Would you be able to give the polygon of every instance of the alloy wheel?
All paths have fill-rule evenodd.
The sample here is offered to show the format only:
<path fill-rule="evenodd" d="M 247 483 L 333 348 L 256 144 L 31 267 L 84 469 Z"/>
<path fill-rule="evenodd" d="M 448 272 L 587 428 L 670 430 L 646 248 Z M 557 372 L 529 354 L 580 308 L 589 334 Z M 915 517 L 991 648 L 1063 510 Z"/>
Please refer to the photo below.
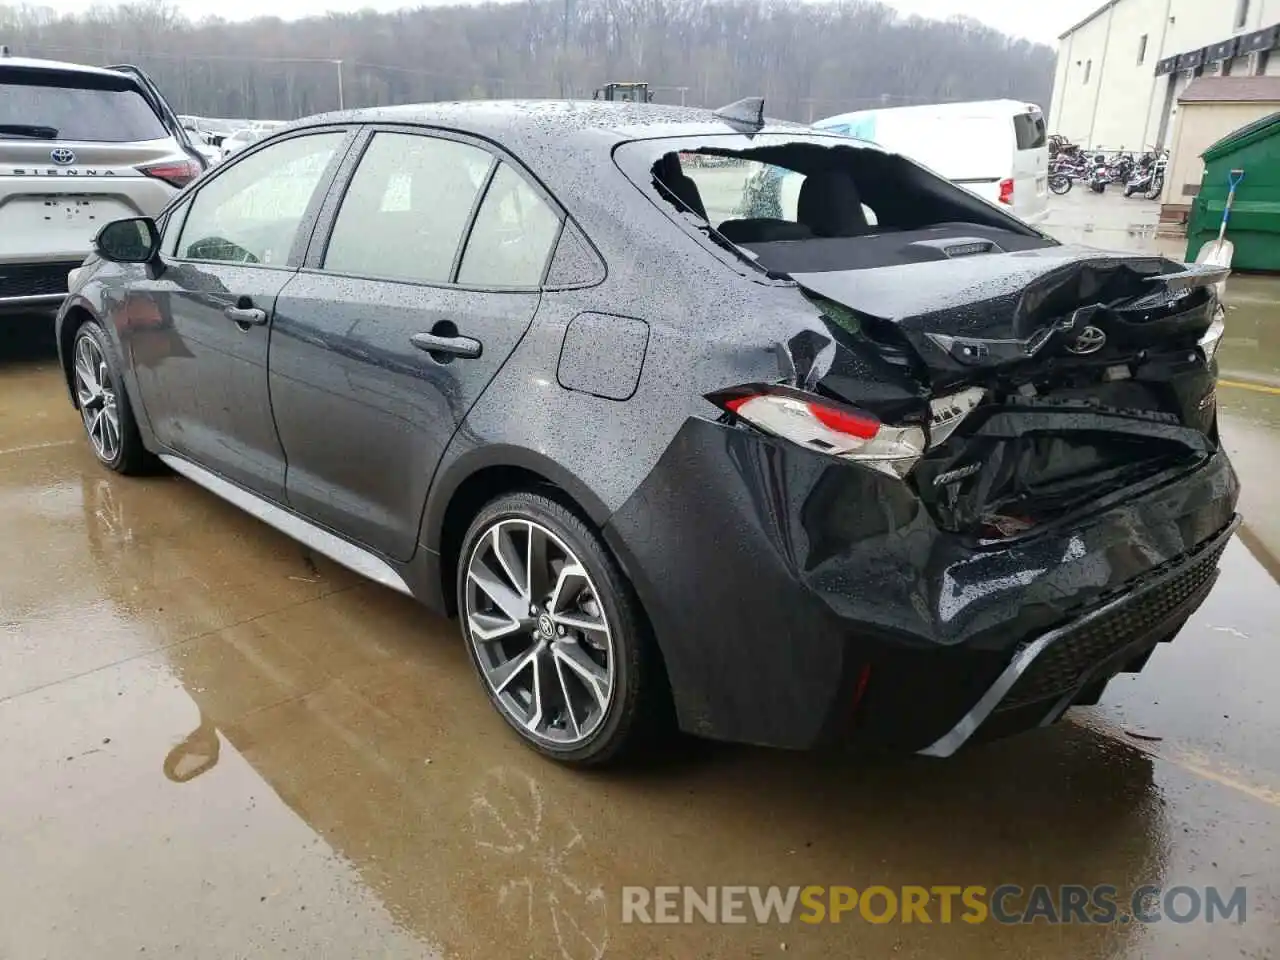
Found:
<path fill-rule="evenodd" d="M 560 748 L 577 746 L 587 740 L 603 723 L 616 692 L 616 654 L 613 635 L 595 584 L 575 553 L 546 527 L 527 519 L 511 518 L 496 522 L 479 537 L 468 561 L 464 596 L 467 633 L 477 662 L 495 700 L 509 720 L 531 738 Z"/>
<path fill-rule="evenodd" d="M 117 390 L 100 346 L 89 335 L 82 335 L 76 342 L 74 365 L 76 390 L 80 409 L 89 439 L 99 459 L 106 463 L 113 463 L 120 454 L 121 431 L 117 400 Z"/>

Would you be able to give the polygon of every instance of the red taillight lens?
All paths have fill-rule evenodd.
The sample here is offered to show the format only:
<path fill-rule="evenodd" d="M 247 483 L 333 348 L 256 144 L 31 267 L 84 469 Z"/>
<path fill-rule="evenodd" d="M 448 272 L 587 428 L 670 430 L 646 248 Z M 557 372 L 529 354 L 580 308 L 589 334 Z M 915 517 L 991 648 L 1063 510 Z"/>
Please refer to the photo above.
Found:
<path fill-rule="evenodd" d="M 1014 187 L 1014 179 L 1005 179 L 999 182 L 999 202 L 1004 204 L 1013 205 Z"/>
<path fill-rule="evenodd" d="M 824 425 L 836 431 L 865 439 L 873 439 L 880 429 L 880 422 L 875 418 L 868 415 L 839 410 L 821 404 L 809 402 L 808 406 L 811 413 Z"/>
<path fill-rule="evenodd" d="M 872 415 L 813 394 L 789 388 L 763 385 L 750 385 L 711 395 L 708 399 L 762 431 L 789 441 L 812 451 L 862 463 L 871 468 L 901 478 L 908 473 L 925 450 L 925 436 L 922 427 L 886 425 Z"/>
<path fill-rule="evenodd" d="M 197 177 L 202 172 L 199 166 L 193 159 L 183 161 L 169 161 L 152 164 L 142 165 L 136 168 L 145 175 L 164 181 L 176 187 L 182 187 Z"/>

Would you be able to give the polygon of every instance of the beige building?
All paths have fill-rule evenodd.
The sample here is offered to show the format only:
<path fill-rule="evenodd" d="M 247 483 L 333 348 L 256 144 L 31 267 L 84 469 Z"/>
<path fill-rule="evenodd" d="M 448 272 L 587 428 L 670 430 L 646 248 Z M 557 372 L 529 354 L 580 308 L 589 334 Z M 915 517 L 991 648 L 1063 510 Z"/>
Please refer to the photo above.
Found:
<path fill-rule="evenodd" d="M 1110 0 L 1060 37 L 1054 91 L 1048 118 L 1049 130 L 1092 149 L 1143 151 L 1153 146 L 1169 146 L 1179 108 L 1179 98 L 1193 80 L 1201 77 L 1280 76 L 1280 0 Z"/>
<path fill-rule="evenodd" d="M 1188 85 L 1179 98 L 1177 115 L 1170 144 L 1170 165 L 1162 198 L 1161 220 L 1184 220 L 1201 187 L 1204 170 L 1201 154 L 1210 146 L 1237 129 L 1280 111 L 1280 76 L 1200 77 Z"/>

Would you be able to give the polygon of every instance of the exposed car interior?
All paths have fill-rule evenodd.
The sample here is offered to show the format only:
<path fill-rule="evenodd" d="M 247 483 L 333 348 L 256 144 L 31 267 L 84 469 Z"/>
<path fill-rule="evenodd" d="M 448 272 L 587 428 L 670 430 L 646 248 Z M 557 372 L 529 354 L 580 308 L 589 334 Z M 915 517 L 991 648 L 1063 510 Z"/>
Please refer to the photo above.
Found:
<path fill-rule="evenodd" d="M 769 271 L 781 273 L 851 270 L 1053 246 L 1054 241 L 992 209 L 988 203 L 899 156 L 876 150 L 798 142 L 732 152 L 710 146 L 663 154 L 652 167 L 653 180 L 669 204 L 708 222 L 715 240 L 731 245 Z"/>

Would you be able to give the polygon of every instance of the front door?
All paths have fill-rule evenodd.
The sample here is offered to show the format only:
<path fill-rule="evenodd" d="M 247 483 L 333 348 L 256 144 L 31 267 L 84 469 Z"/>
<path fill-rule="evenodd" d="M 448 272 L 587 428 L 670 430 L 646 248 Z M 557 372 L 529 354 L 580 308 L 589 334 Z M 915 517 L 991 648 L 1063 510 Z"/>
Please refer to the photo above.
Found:
<path fill-rule="evenodd" d="M 284 459 L 271 414 L 267 380 L 267 354 L 271 322 L 278 297 L 301 258 L 326 177 L 335 169 L 348 134 L 342 130 L 288 138 L 247 156 L 215 175 L 187 204 L 182 225 L 173 224 L 173 246 L 162 254 L 164 268 L 156 279 L 140 285 L 154 307 L 158 319 L 129 336 L 129 347 L 146 411 L 158 440 L 170 449 L 261 495 L 283 500 Z"/>
<path fill-rule="evenodd" d="M 342 198 L 326 243 L 319 232 L 306 264 L 279 295 L 271 338 L 270 383 L 272 408 L 288 464 L 287 497 L 292 508 L 390 559 L 411 558 L 429 484 L 451 436 L 527 330 L 538 305 L 540 284 L 559 230 L 560 216 L 519 170 L 473 142 L 382 129 L 373 133 L 346 187 L 339 181 L 332 190 Z"/>

